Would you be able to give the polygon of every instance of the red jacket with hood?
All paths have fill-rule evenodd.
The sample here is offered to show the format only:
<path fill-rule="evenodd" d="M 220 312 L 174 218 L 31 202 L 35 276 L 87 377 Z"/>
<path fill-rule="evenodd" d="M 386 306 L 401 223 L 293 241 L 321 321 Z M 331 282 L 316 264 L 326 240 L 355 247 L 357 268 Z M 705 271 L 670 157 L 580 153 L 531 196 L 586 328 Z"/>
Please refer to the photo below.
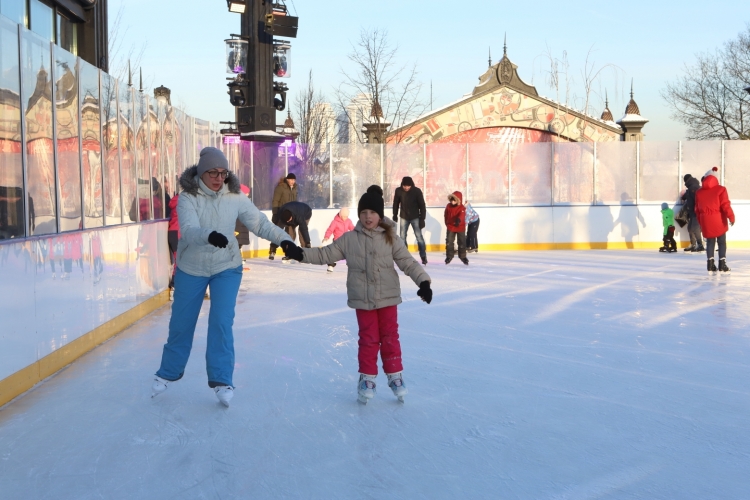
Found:
<path fill-rule="evenodd" d="M 702 182 L 702 187 L 695 194 L 695 212 L 698 218 L 703 236 L 707 238 L 715 238 L 725 234 L 728 230 L 727 219 L 734 225 L 735 217 L 728 196 L 726 188 L 720 185 L 717 178 L 713 175 L 707 175 Z"/>
<path fill-rule="evenodd" d="M 465 232 L 466 228 L 465 217 L 465 207 L 462 201 L 462 193 L 459 191 L 455 191 L 450 195 L 448 197 L 449 201 L 453 199 L 457 200 L 457 205 L 453 205 L 450 203 L 446 206 L 444 214 L 445 223 L 448 231 L 462 233 L 460 232 Z M 456 223 L 458 218 L 458 225 Z"/>

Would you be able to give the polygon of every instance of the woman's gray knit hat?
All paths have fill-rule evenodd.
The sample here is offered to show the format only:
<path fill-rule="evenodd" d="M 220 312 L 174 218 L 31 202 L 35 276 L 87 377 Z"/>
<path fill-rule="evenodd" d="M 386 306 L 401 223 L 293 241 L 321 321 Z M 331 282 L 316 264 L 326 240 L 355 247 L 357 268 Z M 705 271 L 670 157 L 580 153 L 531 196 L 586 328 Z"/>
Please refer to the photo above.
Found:
<path fill-rule="evenodd" d="M 222 151 L 214 147 L 204 147 L 200 152 L 200 157 L 197 166 L 197 175 L 200 177 L 206 172 L 213 169 L 229 169 L 228 162 Z"/>

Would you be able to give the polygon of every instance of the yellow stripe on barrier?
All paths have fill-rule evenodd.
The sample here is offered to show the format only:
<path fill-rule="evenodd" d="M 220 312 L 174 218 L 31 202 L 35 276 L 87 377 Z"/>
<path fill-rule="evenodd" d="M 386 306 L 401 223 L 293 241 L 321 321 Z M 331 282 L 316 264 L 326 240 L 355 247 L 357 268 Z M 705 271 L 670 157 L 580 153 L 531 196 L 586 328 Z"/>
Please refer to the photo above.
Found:
<path fill-rule="evenodd" d="M 41 381 L 50 376 L 112 337 L 169 302 L 169 289 L 156 295 L 51 353 L 32 364 L 20 370 L 0 381 L 0 407 L 28 390 Z"/>

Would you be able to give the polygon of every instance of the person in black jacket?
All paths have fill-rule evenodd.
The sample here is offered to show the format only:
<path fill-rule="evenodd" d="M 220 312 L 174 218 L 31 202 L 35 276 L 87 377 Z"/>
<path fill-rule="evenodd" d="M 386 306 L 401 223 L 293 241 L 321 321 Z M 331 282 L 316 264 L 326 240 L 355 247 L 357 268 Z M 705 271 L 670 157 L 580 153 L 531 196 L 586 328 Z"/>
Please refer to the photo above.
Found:
<path fill-rule="evenodd" d="M 683 177 L 686 190 L 682 196 L 682 200 L 685 204 L 688 214 L 688 231 L 692 245 L 683 250 L 687 252 L 701 252 L 705 251 L 701 232 L 701 228 L 695 210 L 695 194 L 701 186 L 700 181 L 688 174 Z"/>
<path fill-rule="evenodd" d="M 393 205 L 393 222 L 399 222 L 400 233 L 400 237 L 407 243 L 407 236 L 409 225 L 413 228 L 414 234 L 416 238 L 419 252 L 423 266 L 427 264 L 426 249 L 426 245 L 421 231 L 425 226 L 426 209 L 424 197 L 421 189 L 415 187 L 412 177 L 407 176 L 402 178 L 401 186 L 395 189 Z M 401 220 L 399 221 L 399 207 L 400 211 Z"/>
<path fill-rule="evenodd" d="M 312 215 L 312 210 L 310 206 L 301 202 L 294 201 L 287 203 L 280 207 L 278 214 L 279 218 L 279 223 L 284 225 L 288 233 L 293 239 L 295 236 L 295 229 L 299 228 L 299 233 L 300 247 L 307 248 L 311 248 L 311 242 L 308 230 L 308 225 Z M 283 257 L 282 262 L 288 263 L 290 259 L 287 257 Z M 271 244 L 272 249 L 275 253 L 276 245 Z"/>

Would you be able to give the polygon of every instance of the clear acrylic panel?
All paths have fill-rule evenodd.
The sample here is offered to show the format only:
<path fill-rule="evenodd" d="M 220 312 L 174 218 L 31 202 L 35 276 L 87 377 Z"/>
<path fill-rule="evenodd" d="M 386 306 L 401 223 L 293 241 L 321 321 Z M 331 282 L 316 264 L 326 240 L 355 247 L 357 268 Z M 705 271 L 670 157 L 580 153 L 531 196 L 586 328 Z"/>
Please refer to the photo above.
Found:
<path fill-rule="evenodd" d="M 254 204 L 260 209 L 269 211 L 272 207 L 272 202 L 274 190 L 278 183 L 283 182 L 286 175 L 284 157 L 279 155 L 279 145 L 271 143 L 245 142 L 241 143 L 247 153 L 243 155 L 247 162 L 246 167 L 249 172 L 250 165 L 250 154 L 253 155 L 253 197 Z"/>
<path fill-rule="evenodd" d="M 175 191 L 177 193 L 181 192 L 181 188 L 178 181 L 180 176 L 188 166 L 185 159 L 183 129 L 184 131 L 184 113 L 180 110 L 173 107 L 173 116 L 174 138 L 175 174 L 176 178 Z"/>
<path fill-rule="evenodd" d="M 21 121 L 18 26 L 0 17 L 0 93 L 3 97 L 0 106 L 0 164 L 0 240 L 26 236 L 26 226 L 24 218 L 24 204 Z"/>
<path fill-rule="evenodd" d="M 57 221 L 57 196 L 56 192 L 52 112 L 51 54 L 49 41 L 42 38 L 22 28 L 21 57 L 21 72 L 22 102 L 24 106 L 24 121 L 26 132 L 25 144 L 27 162 L 26 167 L 29 210 L 28 210 L 30 234 L 36 235 L 54 233 L 58 232 Z"/>
<path fill-rule="evenodd" d="M 484 144 L 469 144 L 469 190 L 467 198 L 473 205 L 508 205 L 508 154 L 509 148 L 507 143 L 486 143 Z"/>
<path fill-rule="evenodd" d="M 594 188 L 593 184 L 594 174 L 594 146 L 592 142 L 580 142 L 576 143 L 552 143 L 554 168 L 554 204 L 592 204 Z"/>
<path fill-rule="evenodd" d="M 415 186 L 424 190 L 424 157 L 425 155 L 423 146 L 419 144 L 384 144 L 384 187 L 383 185 L 385 206 L 392 207 L 395 191 L 400 186 L 404 177 L 411 177 Z"/>
<path fill-rule="evenodd" d="M 465 144 L 426 144 L 426 167 L 427 173 L 425 199 L 427 206 L 445 206 L 448 202 L 448 196 L 455 191 L 459 191 L 465 194 L 466 188 L 466 158 L 467 148 Z"/>
<path fill-rule="evenodd" d="M 670 205 L 678 199 L 678 142 L 640 142 L 640 203 L 659 203 L 668 202 Z"/>
<path fill-rule="evenodd" d="M 163 159 L 164 165 L 164 181 L 163 185 L 165 193 L 165 216 L 169 219 L 167 196 L 171 199 L 177 192 L 177 173 L 175 165 L 176 154 L 175 147 L 175 138 L 174 115 L 173 109 L 169 104 L 162 105 L 164 118 L 162 123 L 163 137 L 163 147 L 164 155 Z"/>
<path fill-rule="evenodd" d="M 512 184 L 511 195 L 513 205 L 536 205 L 543 206 L 550 205 L 552 200 L 551 193 L 551 169 L 550 164 L 552 143 L 520 143 L 511 145 L 511 180 Z"/>
<path fill-rule="evenodd" d="M 137 188 L 137 202 L 134 201 L 130 208 L 129 215 L 132 220 L 147 221 L 153 219 L 152 204 L 153 192 L 157 190 L 152 184 L 152 179 L 150 167 L 150 142 L 148 122 L 149 118 L 147 97 L 139 92 L 135 92 L 135 110 L 134 123 L 136 127 L 135 143 Z"/>
<path fill-rule="evenodd" d="M 81 176 L 79 137 L 78 102 L 79 104 L 78 81 L 79 77 L 76 57 L 55 45 L 53 52 L 54 60 L 54 71 L 55 85 L 54 92 L 56 103 L 56 140 L 57 164 L 60 201 L 60 232 L 82 229 Z"/>
<path fill-rule="evenodd" d="M 596 203 L 608 205 L 629 204 L 635 204 L 636 198 L 636 165 L 637 159 L 636 142 L 604 142 L 597 143 L 596 162 Z"/>
<path fill-rule="evenodd" d="M 744 140 L 724 141 L 724 155 L 725 160 L 724 165 L 725 170 L 724 175 L 724 184 L 727 189 L 730 201 L 733 202 L 750 202 L 750 141 Z"/>
<path fill-rule="evenodd" d="M 119 139 L 117 116 L 117 96 L 116 79 L 101 71 L 101 118 L 103 134 L 103 148 L 102 152 L 104 167 L 104 211 L 107 225 L 116 225 L 122 223 L 122 205 L 120 185 L 121 180 L 120 173 L 120 164 L 118 143 Z"/>
<path fill-rule="evenodd" d="M 287 146 L 281 145 L 278 152 L 282 156 L 281 161 L 283 161 L 283 155 L 288 155 L 288 172 L 296 174 L 298 190 L 298 201 L 306 203 L 313 208 L 327 208 L 330 204 L 330 178 L 329 147 L 324 144 L 292 144 Z"/>
<path fill-rule="evenodd" d="M 700 180 L 706 171 L 715 166 L 721 167 L 722 141 L 683 141 L 681 145 L 682 151 L 681 169 L 679 177 L 679 182 L 680 190 L 684 190 L 684 185 L 683 178 L 685 174 L 690 174 L 694 177 Z"/>
<path fill-rule="evenodd" d="M 356 207 L 360 197 L 365 193 L 368 187 L 374 184 L 381 185 L 381 170 L 380 145 L 358 144 L 333 144 L 333 202 L 336 207 Z"/>
<path fill-rule="evenodd" d="M 89 228 L 101 227 L 104 223 L 102 172 L 101 105 L 99 86 L 99 69 L 80 59 L 81 99 L 81 124 L 84 209 L 84 227 Z"/>
<path fill-rule="evenodd" d="M 210 123 L 207 121 L 195 118 L 194 120 L 195 126 L 195 153 L 197 158 L 199 158 L 199 154 L 201 150 L 205 147 L 211 146 L 210 140 L 209 127 Z"/>
<path fill-rule="evenodd" d="M 148 103 L 149 139 L 149 155 L 152 189 L 152 201 L 153 215 L 154 219 L 162 219 L 165 217 L 164 204 L 164 186 L 162 140 L 162 124 L 163 118 L 159 118 L 159 105 L 157 100 L 151 96 L 146 96 Z"/>
<path fill-rule="evenodd" d="M 137 221 L 137 215 L 134 210 L 130 210 L 137 204 L 136 180 L 135 137 L 134 114 L 134 90 L 128 85 L 118 82 L 119 94 L 119 141 L 123 208 L 125 212 L 123 218 L 123 223 L 131 223 Z"/>

